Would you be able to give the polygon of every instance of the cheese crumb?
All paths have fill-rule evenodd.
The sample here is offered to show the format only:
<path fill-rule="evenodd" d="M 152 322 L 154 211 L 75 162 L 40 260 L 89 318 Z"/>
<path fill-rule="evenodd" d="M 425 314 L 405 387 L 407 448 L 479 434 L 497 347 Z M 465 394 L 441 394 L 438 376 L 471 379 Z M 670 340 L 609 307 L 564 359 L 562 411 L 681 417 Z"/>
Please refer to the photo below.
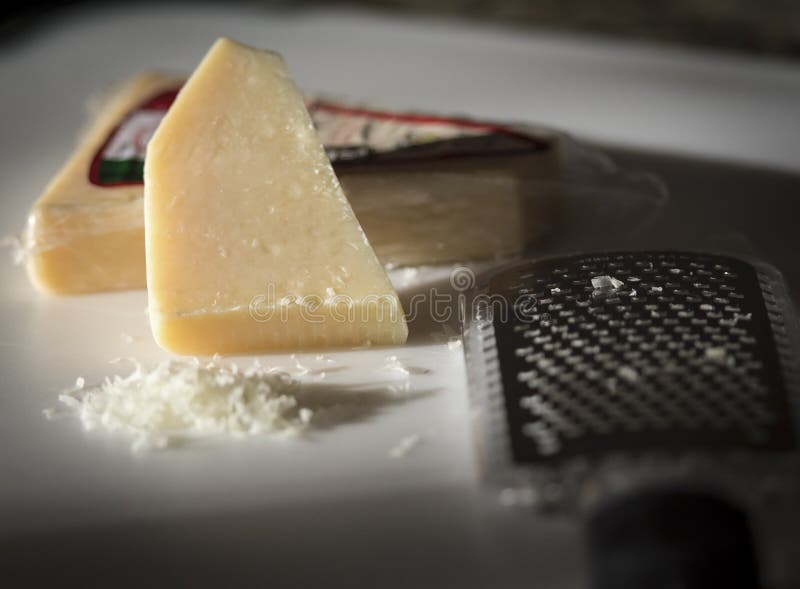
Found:
<path fill-rule="evenodd" d="M 28 249 L 23 239 L 15 235 L 9 235 L 4 237 L 0 238 L 0 247 L 8 248 L 14 265 L 22 265 L 26 261 L 28 254 Z"/>
<path fill-rule="evenodd" d="M 729 361 L 725 347 L 709 347 L 704 350 L 704 355 L 706 359 L 716 362 L 724 362 Z"/>
<path fill-rule="evenodd" d="M 598 290 L 615 290 L 625 285 L 623 282 L 613 277 L 606 275 L 592 277 L 591 282 L 593 289 Z"/>
<path fill-rule="evenodd" d="M 629 383 L 636 383 L 639 379 L 639 374 L 634 368 L 624 365 L 619 367 L 617 371 L 618 376 Z"/>
<path fill-rule="evenodd" d="M 385 371 L 393 371 L 405 376 L 414 375 L 427 375 L 433 373 L 430 369 L 422 367 L 410 366 L 405 362 L 399 359 L 397 356 L 392 355 L 386 357 L 386 363 L 381 369 Z"/>
<path fill-rule="evenodd" d="M 421 434 L 412 434 L 405 437 L 395 446 L 390 450 L 389 455 L 393 458 L 402 458 L 406 456 L 418 446 L 422 439 Z"/>
<path fill-rule="evenodd" d="M 625 286 L 624 282 L 607 275 L 602 275 L 591 278 L 592 293 L 591 294 L 593 298 L 599 298 L 621 294 L 620 289 Z M 635 290 L 629 292 L 630 296 L 635 296 L 636 294 Z"/>
<path fill-rule="evenodd" d="M 392 355 L 387 357 L 385 365 L 382 368 L 382 370 L 389 371 L 395 371 L 403 375 L 409 375 L 410 373 L 406 365 L 396 356 Z"/>

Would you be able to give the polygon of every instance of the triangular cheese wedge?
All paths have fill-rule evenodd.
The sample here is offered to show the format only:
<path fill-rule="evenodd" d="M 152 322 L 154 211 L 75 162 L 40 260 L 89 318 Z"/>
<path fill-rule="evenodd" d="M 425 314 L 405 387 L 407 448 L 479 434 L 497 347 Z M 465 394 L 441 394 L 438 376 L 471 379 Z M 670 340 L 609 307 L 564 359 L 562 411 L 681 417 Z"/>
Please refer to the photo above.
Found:
<path fill-rule="evenodd" d="M 216 42 L 177 97 L 148 146 L 145 168 L 145 228 L 149 315 L 154 336 L 164 349 L 183 354 L 244 353 L 270 350 L 405 343 L 408 328 L 397 295 L 368 242 L 340 186 L 299 94 L 280 56 L 222 39 Z"/>
<path fill-rule="evenodd" d="M 55 294 L 77 294 L 144 287 L 145 271 L 142 188 L 135 180 L 138 147 L 145 142 L 162 109 L 183 80 L 154 73 L 140 74 L 116 91 L 106 102 L 84 134 L 79 146 L 49 184 L 31 209 L 23 239 L 29 276 L 39 291 Z M 122 143 L 127 149 L 114 150 Z M 113 158 L 109 157 L 112 150 L 116 151 Z"/>

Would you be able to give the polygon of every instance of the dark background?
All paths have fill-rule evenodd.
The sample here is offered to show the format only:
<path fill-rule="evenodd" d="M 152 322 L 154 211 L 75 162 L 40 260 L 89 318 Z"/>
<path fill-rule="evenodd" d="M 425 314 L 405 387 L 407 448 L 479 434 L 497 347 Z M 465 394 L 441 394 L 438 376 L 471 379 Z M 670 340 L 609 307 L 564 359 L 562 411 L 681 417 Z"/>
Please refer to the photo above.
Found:
<path fill-rule="evenodd" d="M 796 0 L 769 0 L 758 2 L 750 0 L 532 0 L 331 0 L 241 0 L 234 3 L 252 8 L 262 6 L 274 9 L 296 10 L 320 8 L 368 8 L 402 14 L 421 15 L 470 20 L 514 26 L 590 33 L 620 38 L 641 39 L 676 44 L 707 47 L 751 54 L 782 56 L 793 59 L 800 57 L 800 3 Z M 0 37 L 9 40 L 34 28 L 45 19 L 93 4 L 103 6 L 108 4 L 88 1 L 56 1 L 10 2 L 0 21 Z"/>

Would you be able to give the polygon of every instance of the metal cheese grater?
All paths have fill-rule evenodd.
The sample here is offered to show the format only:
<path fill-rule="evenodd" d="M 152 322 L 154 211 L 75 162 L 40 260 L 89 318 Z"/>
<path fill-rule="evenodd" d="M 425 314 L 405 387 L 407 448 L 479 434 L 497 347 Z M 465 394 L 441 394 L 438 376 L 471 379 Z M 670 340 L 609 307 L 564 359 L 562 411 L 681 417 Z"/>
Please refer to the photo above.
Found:
<path fill-rule="evenodd" d="M 679 483 L 718 491 L 750 512 L 758 529 L 772 527 L 769 551 L 795 533 L 763 506 L 769 492 L 791 497 L 798 491 L 798 349 L 791 305 L 779 273 L 771 268 L 720 255 L 663 251 L 580 255 L 523 263 L 492 273 L 473 293 L 465 320 L 465 338 L 472 396 L 477 407 L 479 438 L 486 478 L 505 502 L 586 514 L 599 505 L 632 490 Z"/>

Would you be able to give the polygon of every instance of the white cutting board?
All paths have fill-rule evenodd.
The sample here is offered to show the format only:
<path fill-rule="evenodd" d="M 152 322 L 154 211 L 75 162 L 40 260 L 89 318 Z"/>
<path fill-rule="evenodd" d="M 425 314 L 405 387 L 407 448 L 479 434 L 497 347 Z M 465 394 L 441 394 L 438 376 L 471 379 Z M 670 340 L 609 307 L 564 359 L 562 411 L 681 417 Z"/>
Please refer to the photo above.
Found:
<path fill-rule="evenodd" d="M 57 405 L 56 393 L 82 375 L 90 383 L 119 370 L 107 361 L 125 355 L 150 363 L 168 357 L 151 340 L 145 314 L 146 292 L 63 298 L 40 297 L 29 286 L 22 270 L 0 262 L 0 540 L 33 533 L 163 522 L 167 525 L 213 515 L 209 533 L 222 532 L 230 549 L 256 541 L 291 564 L 310 551 L 317 563 L 338 563 L 343 579 L 361 565 L 385 575 L 395 549 L 404 553 L 403 569 L 410 586 L 441 578 L 465 586 L 526 584 L 534 575 L 552 587 L 578 584 L 576 530 L 562 523 L 534 521 L 509 516 L 479 496 L 462 349 L 447 347 L 447 329 L 425 320 L 413 325 L 409 347 L 328 353 L 338 367 L 325 378 L 331 387 L 382 387 L 405 377 L 381 368 L 391 354 L 421 371 L 408 377 L 415 399 L 385 406 L 304 439 L 280 443 L 270 439 L 218 442 L 133 456 L 126 441 L 83 432 L 75 420 L 46 422 L 41 410 Z M 420 22 L 360 13 L 254 11 L 168 5 L 143 9 L 94 9 L 48 23 L 0 49 L 0 107 L 4 113 L 0 151 L 0 234 L 17 233 L 33 200 L 66 157 L 83 122 L 86 98 L 145 68 L 189 72 L 216 37 L 224 35 L 282 52 L 301 88 L 388 105 L 542 123 L 596 139 L 648 148 L 662 148 L 763 164 L 784 169 L 800 169 L 799 68 L 795 65 L 587 39 L 430 21 Z M 176 538 L 166 553 L 178 560 L 195 530 L 175 524 Z M 390 451 L 408 435 L 420 435 L 421 443 L 403 458 L 390 458 Z M 296 360 L 284 355 L 262 357 L 262 362 L 293 370 Z M 398 272 L 393 277 L 407 294 L 420 287 Z M 298 354 L 297 361 L 313 369 L 322 366 L 313 354 Z M 301 573 L 307 582 L 324 577 L 322 566 Z M 372 584 L 373 580 L 353 576 L 349 585 Z M 516 543 L 517 551 L 503 552 L 496 547 Z M 296 515 L 315 514 L 313 521 Z"/>

